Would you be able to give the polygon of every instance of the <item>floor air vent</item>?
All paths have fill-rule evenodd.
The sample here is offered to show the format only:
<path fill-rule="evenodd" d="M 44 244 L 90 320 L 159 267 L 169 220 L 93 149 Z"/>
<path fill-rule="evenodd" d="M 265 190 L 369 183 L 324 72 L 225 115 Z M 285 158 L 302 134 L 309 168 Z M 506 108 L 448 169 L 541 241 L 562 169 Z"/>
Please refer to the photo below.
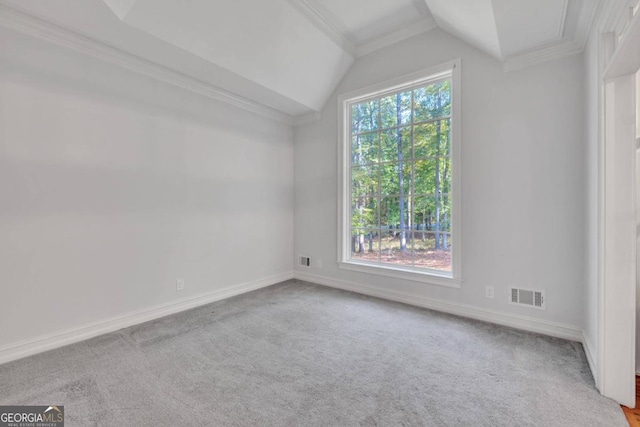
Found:
<path fill-rule="evenodd" d="M 299 265 L 301 266 L 310 267 L 310 257 L 301 255 L 297 258 L 299 258 Z"/>
<path fill-rule="evenodd" d="M 514 288 L 510 288 L 511 295 L 510 296 L 510 302 L 513 304 L 523 305 L 528 306 L 534 308 L 545 309 L 545 298 L 543 290 L 535 290 Z"/>

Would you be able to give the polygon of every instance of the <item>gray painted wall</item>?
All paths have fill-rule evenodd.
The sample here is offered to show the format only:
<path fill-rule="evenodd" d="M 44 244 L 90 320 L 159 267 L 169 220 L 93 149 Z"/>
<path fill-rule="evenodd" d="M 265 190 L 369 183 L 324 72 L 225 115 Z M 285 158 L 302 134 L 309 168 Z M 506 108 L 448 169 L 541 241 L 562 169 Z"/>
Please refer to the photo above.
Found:
<path fill-rule="evenodd" d="M 0 242 L 1 295 L 0 300 L 0 351 L 16 344 L 135 313 L 175 301 L 291 272 L 293 256 L 293 132 L 291 128 L 82 55 L 3 30 L 0 34 Z M 176 278 L 185 278 L 185 290 L 176 293 Z"/>

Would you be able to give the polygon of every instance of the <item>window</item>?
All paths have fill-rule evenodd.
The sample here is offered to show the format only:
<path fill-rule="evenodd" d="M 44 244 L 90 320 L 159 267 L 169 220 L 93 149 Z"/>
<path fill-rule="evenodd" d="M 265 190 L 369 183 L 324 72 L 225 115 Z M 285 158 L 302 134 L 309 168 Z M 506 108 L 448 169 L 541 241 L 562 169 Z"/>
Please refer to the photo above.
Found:
<path fill-rule="evenodd" d="M 340 97 L 341 132 L 339 241 L 340 267 L 450 286 L 460 286 L 460 243 L 459 96 L 459 60 L 442 66 Z"/>

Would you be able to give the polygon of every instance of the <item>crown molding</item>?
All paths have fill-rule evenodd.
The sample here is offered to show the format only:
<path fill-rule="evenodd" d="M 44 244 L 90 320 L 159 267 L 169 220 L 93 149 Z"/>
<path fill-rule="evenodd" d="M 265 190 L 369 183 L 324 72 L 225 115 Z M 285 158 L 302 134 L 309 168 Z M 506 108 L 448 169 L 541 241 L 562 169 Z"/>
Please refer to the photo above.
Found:
<path fill-rule="evenodd" d="M 356 50 L 356 56 L 359 57 L 366 55 L 380 49 L 404 40 L 429 31 L 438 27 L 434 17 L 426 17 L 411 25 L 403 27 L 399 30 L 358 46 Z"/>
<path fill-rule="evenodd" d="M 431 17 L 432 17 L 431 13 L 427 5 L 425 0 L 413 0 L 414 5 L 421 15 L 426 18 Z"/>
<path fill-rule="evenodd" d="M 315 122 L 321 119 L 322 116 L 320 112 L 312 112 L 310 113 L 294 117 L 293 126 L 300 126 L 306 124 Z"/>
<path fill-rule="evenodd" d="M 325 9 L 317 2 L 313 0 L 286 0 L 291 6 L 327 37 L 344 50 L 351 55 L 355 57 L 356 49 L 355 42 L 348 36 L 348 32 L 341 22 Z"/>
<path fill-rule="evenodd" d="M 564 35 L 566 20 L 567 22 L 568 10 L 568 1 L 570 0 L 560 0 L 563 2 L 561 8 L 562 12 L 561 13 L 562 17 L 556 35 L 551 39 L 555 42 L 557 42 L 561 41 Z"/>
<path fill-rule="evenodd" d="M 574 38 L 570 40 L 538 49 L 528 52 L 506 58 L 503 63 L 503 68 L 505 72 L 510 72 L 532 66 L 546 61 L 558 59 L 582 53 L 584 49 L 598 9 L 598 3 L 593 1 L 582 3 L 582 8 L 580 13 Z"/>
<path fill-rule="evenodd" d="M 614 31 L 617 24 L 623 16 L 623 15 L 627 10 L 628 2 L 621 0 L 604 0 L 602 10 L 598 18 L 597 28 L 599 32 L 610 32 Z"/>
<path fill-rule="evenodd" d="M 242 109 L 288 125 L 294 125 L 293 117 L 275 109 L 247 99 L 177 71 L 129 53 L 71 30 L 32 15 L 4 5 L 0 5 L 0 26 L 15 31 L 82 53 L 137 73 Z"/>
<path fill-rule="evenodd" d="M 620 41 L 618 42 L 604 71 L 604 79 L 608 81 L 620 77 L 627 75 L 635 75 L 640 65 L 640 49 L 637 48 L 640 44 L 640 14 L 636 14 L 632 19 L 626 22 Z M 640 143 L 640 138 L 635 144 Z"/>
<path fill-rule="evenodd" d="M 426 14 L 424 10 L 416 5 L 422 16 L 422 19 L 414 24 L 406 26 L 394 32 L 374 39 L 374 40 L 358 45 L 348 30 L 331 12 L 325 9 L 319 1 L 315 0 L 285 0 L 327 37 L 351 55 L 355 57 L 363 56 L 385 47 L 399 42 L 406 39 L 428 31 L 437 27 L 435 20 L 432 16 Z M 414 0 L 416 3 L 423 0 Z"/>
<path fill-rule="evenodd" d="M 570 56 L 581 53 L 584 47 L 581 43 L 574 41 L 568 41 L 563 43 L 540 49 L 523 54 L 510 57 L 503 62 L 503 68 L 505 72 L 509 72 L 525 68 L 545 62 Z"/>
<path fill-rule="evenodd" d="M 576 42 L 584 49 L 595 20 L 599 7 L 599 2 L 591 1 L 587 2 L 583 2 L 582 7 L 577 26 L 575 38 Z"/>

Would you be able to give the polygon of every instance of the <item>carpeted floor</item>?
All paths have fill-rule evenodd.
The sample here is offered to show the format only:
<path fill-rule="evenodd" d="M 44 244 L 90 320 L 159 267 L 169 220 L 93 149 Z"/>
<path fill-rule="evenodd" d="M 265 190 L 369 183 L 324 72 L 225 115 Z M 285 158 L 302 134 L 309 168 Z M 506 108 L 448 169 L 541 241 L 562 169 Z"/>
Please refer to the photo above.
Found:
<path fill-rule="evenodd" d="M 301 282 L 291 281 L 0 366 L 0 404 L 64 404 L 68 426 L 402 426 L 627 426 L 619 405 L 597 393 L 580 344 L 492 325 Z"/>

